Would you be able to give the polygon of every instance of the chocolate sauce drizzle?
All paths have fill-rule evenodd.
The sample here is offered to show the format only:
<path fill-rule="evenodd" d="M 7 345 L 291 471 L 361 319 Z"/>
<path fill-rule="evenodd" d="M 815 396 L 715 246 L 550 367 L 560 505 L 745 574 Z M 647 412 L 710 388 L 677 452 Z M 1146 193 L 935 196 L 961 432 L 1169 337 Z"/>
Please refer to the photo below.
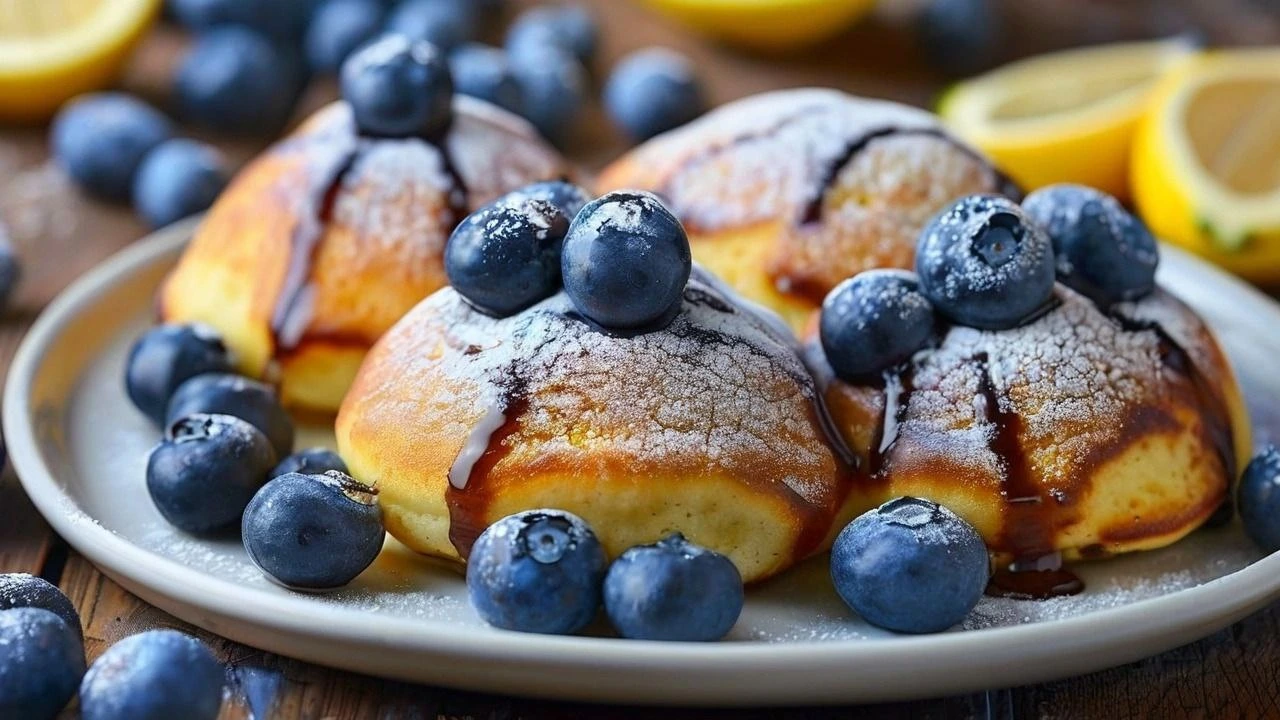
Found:
<path fill-rule="evenodd" d="M 1040 599 L 1075 594 L 1084 590 L 1083 582 L 1062 564 L 1061 554 L 1054 549 L 1056 529 L 1052 523 L 1058 512 L 1072 498 L 1061 492 L 1042 493 L 1035 479 L 1035 470 L 1021 442 L 1025 422 L 1015 411 L 1001 403 L 991 375 L 991 357 L 981 352 L 971 360 L 978 370 L 978 396 L 982 398 L 983 418 L 991 428 L 990 450 L 1000 460 L 1007 515 L 1001 545 L 1010 549 L 1014 561 L 992 573 L 986 594 L 1021 599 Z M 1224 400 L 1186 352 L 1158 323 L 1126 317 L 1112 311 L 1111 316 L 1124 332 L 1154 332 L 1158 339 L 1161 363 L 1170 371 L 1187 380 L 1197 406 L 1203 410 L 1203 429 L 1227 476 L 1235 477 L 1237 471 L 1231 418 Z M 863 479 L 874 481 L 886 477 L 899 426 L 905 421 L 914 385 L 914 366 L 908 365 L 887 372 L 883 378 L 884 414 L 869 449 L 869 466 Z M 1083 557 L 1104 557 L 1107 551 L 1099 544 L 1080 549 Z M 1214 514 L 1218 522 L 1231 510 L 1228 502 Z"/>
<path fill-rule="evenodd" d="M 309 281 L 322 238 L 333 217 L 334 207 L 346 177 L 375 140 L 357 136 L 353 129 L 347 128 L 342 131 L 323 136 L 319 141 L 302 146 L 302 152 L 313 164 L 306 167 L 306 176 L 315 182 L 302 197 L 301 206 L 295 209 L 296 224 L 290 239 L 291 245 L 286 273 L 271 319 L 270 327 L 276 349 L 293 350 L 300 344 L 310 320 L 311 304 Z M 467 198 L 469 191 L 444 142 L 430 144 L 439 154 L 443 171 L 449 179 L 448 202 L 454 226 L 468 214 Z"/>
<path fill-rule="evenodd" d="M 496 491 L 490 479 L 495 467 L 512 452 L 514 444 L 513 436 L 519 433 L 523 425 L 523 417 L 529 408 L 527 380 L 513 372 L 507 372 L 501 402 L 504 421 L 489 437 L 486 449 L 470 470 L 466 484 L 461 489 L 448 482 L 445 499 L 450 515 L 449 540 L 463 558 L 468 557 L 475 541 L 487 526 L 486 513 Z"/>
<path fill-rule="evenodd" d="M 936 128 L 908 128 L 893 126 L 873 129 L 851 140 L 840 154 L 827 164 L 823 172 L 821 181 L 812 189 L 803 206 L 799 217 L 801 225 L 819 222 L 822 218 L 824 201 L 829 191 L 835 184 L 841 170 L 874 141 L 888 137 L 905 136 L 931 137 L 947 142 L 986 168 L 994 177 L 1000 192 L 1015 201 L 1020 201 L 1022 192 L 1012 180 L 974 150 L 958 141 L 943 130 Z"/>

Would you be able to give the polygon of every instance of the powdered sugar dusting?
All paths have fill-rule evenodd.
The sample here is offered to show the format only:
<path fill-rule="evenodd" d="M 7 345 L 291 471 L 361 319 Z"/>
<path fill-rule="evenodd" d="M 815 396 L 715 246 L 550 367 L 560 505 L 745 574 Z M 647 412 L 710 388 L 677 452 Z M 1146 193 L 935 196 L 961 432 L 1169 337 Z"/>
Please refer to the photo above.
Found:
<path fill-rule="evenodd" d="M 806 369 L 789 346 L 778 342 L 769 324 L 735 308 L 730 300 L 694 277 L 685 290 L 683 308 L 667 328 L 631 337 L 608 336 L 579 320 L 569 299 L 562 292 L 512 317 L 496 319 L 477 312 L 448 287 L 432 296 L 386 335 L 375 358 L 396 369 L 382 382 L 398 384 L 399 391 L 384 393 L 391 399 L 410 386 L 424 404 L 487 407 L 516 389 L 530 404 L 521 417 L 522 432 L 537 439 L 537 454 L 564 456 L 569 463 L 590 463 L 593 444 L 604 443 L 611 454 L 628 458 L 637 467 L 696 473 L 717 470 L 752 481 L 782 483 L 806 503 L 828 509 L 837 497 L 834 459 L 816 422 L 816 393 Z M 440 375 L 462 379 L 477 391 L 470 397 L 453 397 Z M 367 387 L 370 398 L 383 394 Z"/>

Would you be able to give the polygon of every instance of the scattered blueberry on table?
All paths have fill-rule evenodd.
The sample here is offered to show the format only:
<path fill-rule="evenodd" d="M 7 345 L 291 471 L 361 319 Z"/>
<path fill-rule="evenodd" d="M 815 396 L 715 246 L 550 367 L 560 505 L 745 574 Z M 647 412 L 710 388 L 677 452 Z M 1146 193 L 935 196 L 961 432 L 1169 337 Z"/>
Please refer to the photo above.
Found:
<path fill-rule="evenodd" d="M 1157 243 L 1143 222 L 1125 209 L 1114 197 L 1089 187 L 1070 184 L 1056 184 L 1034 191 L 1021 202 L 1024 212 L 1045 230 L 1053 243 L 1058 279 L 1067 285 L 1103 304 L 1139 299 L 1155 289 L 1155 273 L 1159 258 Z"/>
<path fill-rule="evenodd" d="M 587 204 L 576 216 L 565 238 L 562 255 L 562 273 L 565 290 L 579 312 L 592 321 L 606 328 L 626 330 L 642 328 L 657 322 L 679 307 L 692 267 L 689 240 L 681 224 L 654 194 L 637 191 L 619 191 L 607 194 Z"/>
<path fill-rule="evenodd" d="M 610 621 L 624 638 L 675 641 L 715 641 L 725 636 L 740 616 L 745 600 L 741 575 L 731 560 L 725 556 L 690 542 L 678 532 L 654 544 L 634 547 L 624 552 L 611 564 L 603 583 L 603 603 Z"/>
<path fill-rule="evenodd" d="M 830 572 L 837 592 L 849 607 L 870 624 L 902 633 L 938 633 L 962 621 L 982 597 L 989 575 L 988 551 L 976 529 L 949 510 L 929 501 L 909 497 L 895 499 L 858 517 L 838 535 L 830 555 Z"/>
<path fill-rule="evenodd" d="M 925 57 L 936 69 L 948 74 L 960 76 L 969 75 L 982 71 L 997 63 L 1005 36 L 1003 20 L 994 0 L 928 0 L 918 20 L 917 34 Z"/>
<path fill-rule="evenodd" d="M 524 106 L 522 90 L 506 53 L 498 48 L 478 43 L 467 43 L 453 50 L 448 57 L 454 87 L 458 94 L 482 99 L 516 114 L 522 114 Z"/>
<path fill-rule="evenodd" d="M 1249 462 L 1241 477 L 1237 491 L 1237 506 L 1246 534 L 1260 549 L 1269 554 L 1280 550 L 1280 449 L 1273 445 L 1269 445 Z"/>
<path fill-rule="evenodd" d="M 236 417 L 212 414 L 192 414 L 174 422 L 167 430 L 163 439 L 151 452 L 146 467 L 146 486 L 156 508 L 169 523 L 186 532 L 197 534 L 213 533 L 232 527 L 239 523 L 246 508 L 276 463 L 276 455 L 266 437 L 254 426 Z"/>
<path fill-rule="evenodd" d="M 136 209 L 152 228 L 159 228 L 208 209 L 230 180 L 230 170 L 222 153 L 212 146 L 189 139 L 174 139 L 161 144 L 145 157 L 137 173 L 133 193 Z"/>
<path fill-rule="evenodd" d="M 185 381 L 174 391 L 166 410 L 166 426 L 196 413 L 230 415 L 243 419 L 259 429 L 268 439 L 278 458 L 285 458 L 292 452 L 295 433 L 293 421 L 281 405 L 273 388 L 261 382 L 229 373 L 204 373 Z"/>
<path fill-rule="evenodd" d="M 225 26 L 240 26 L 253 29 L 264 34 L 281 43 L 293 43 L 301 39 L 310 20 L 315 0 L 167 0 L 167 9 L 176 20 L 190 30 L 201 33 Z"/>
<path fill-rule="evenodd" d="M 78 634 L 82 635 L 81 621 L 78 613 L 71 601 L 57 586 L 39 577 L 24 573 L 0 574 L 0 612 L 21 607 L 35 607 L 53 612 Z"/>
<path fill-rule="evenodd" d="M 920 290 L 918 280 L 913 273 L 897 270 L 870 270 L 844 281 L 829 293 L 823 303 L 820 319 L 820 337 L 826 358 L 839 377 L 852 381 L 864 380 L 904 362 L 928 344 L 934 333 L 935 319 L 932 305 Z"/>
<path fill-rule="evenodd" d="M 216 331 L 209 326 L 198 324 L 180 325 L 161 325 L 148 330 L 132 346 L 126 364 L 125 384 L 127 393 L 135 406 L 157 424 L 164 424 L 167 406 L 178 386 L 192 377 L 206 373 L 230 373 L 234 367 L 229 351 Z"/>
<path fill-rule="evenodd" d="M 509 316 L 555 293 L 560 288 L 561 248 L 571 221 L 551 202 L 526 198 L 517 192 L 482 208 L 464 219 L 452 233 L 446 244 L 444 255 L 444 266 L 451 285 L 472 305 L 486 313 L 500 317 Z"/>
<path fill-rule="evenodd" d="M 313 72 L 329 74 L 337 72 L 344 60 L 358 48 L 375 37 L 382 31 L 385 9 L 381 0 L 325 0 L 315 10 L 305 38 L 304 49 L 309 66 Z"/>
<path fill-rule="evenodd" d="M 958 324 L 992 330 L 1008 329 L 1022 324 L 1045 310 L 1051 301 L 1055 279 L 1055 260 L 1051 242 L 1045 232 L 1025 215 L 1018 205 L 1001 196 L 974 195 L 960 199 L 939 213 L 922 231 L 916 250 L 916 269 L 922 291 L 938 312 Z"/>
<path fill-rule="evenodd" d="M 341 587 L 351 582 L 375 560 L 382 547 L 384 535 L 376 489 L 355 480 L 342 472 L 330 471 L 324 474 L 308 475 L 290 473 L 274 478 L 261 488 L 246 508 L 240 533 L 248 556 L 266 576 L 287 588 L 305 590 L 326 590 Z"/>
<path fill-rule="evenodd" d="M 206 645 L 191 635 L 168 629 L 148 631 L 127 637 L 109 648 L 92 664 L 80 685 L 81 720 L 215 720 L 221 708 L 225 670 Z"/>
<path fill-rule="evenodd" d="M 273 479 L 282 475 L 293 473 L 298 473 L 308 475 L 317 475 L 333 470 L 347 475 L 348 469 L 346 464 L 337 453 L 327 448 L 316 447 L 302 450 L 287 457 L 274 468 L 269 475 L 269 479 Z"/>
<path fill-rule="evenodd" d="M 403 0 L 392 9 L 386 21 L 386 32 L 403 35 L 413 41 L 428 42 L 446 52 L 476 38 L 480 18 L 473 0 Z"/>
<path fill-rule="evenodd" d="M 21 607 L 0 611 L 0 717 L 27 720 L 51 720 L 70 702 L 85 671 L 85 657 L 80 635 L 56 614 L 40 607 Z"/>
<path fill-rule="evenodd" d="M 604 105 L 613 122 L 635 141 L 643 141 L 692 121 L 704 112 L 707 102 L 692 63 L 684 56 L 668 48 L 654 47 L 635 52 L 620 60 L 610 75 L 603 91 Z"/>
<path fill-rule="evenodd" d="M 556 144 L 562 144 L 569 138 L 586 99 L 589 87 L 586 69 L 573 55 L 557 47 L 545 45 L 524 51 L 518 56 L 513 55 L 513 69 L 522 94 L 523 115 L 546 139 Z"/>
<path fill-rule="evenodd" d="M 268 38 L 246 27 L 221 25 L 197 37 L 177 68 L 174 83 L 174 92 L 178 109 L 185 119 L 217 131 L 238 134 L 278 133 L 289 119 L 304 79 L 300 61 L 288 50 L 271 42 Z"/>
<path fill-rule="evenodd" d="M 174 129 L 170 120 L 157 110 L 136 98 L 115 91 L 85 95 L 71 101 L 60 110 L 51 127 L 51 150 L 55 162 L 88 192 L 109 200 L 125 203 L 130 200 L 135 176 L 146 154 L 174 135 Z"/>
<path fill-rule="evenodd" d="M 571 634 L 582 630 L 594 617 L 601 603 L 601 587 L 606 569 L 606 557 L 600 542 L 585 521 L 573 514 L 556 510 L 534 510 L 511 515 L 496 522 L 482 533 L 473 545 L 466 569 L 466 580 L 471 602 L 481 618 L 491 625 L 503 629 L 546 634 Z"/>
<path fill-rule="evenodd" d="M 580 63 L 587 66 L 594 58 L 599 42 L 599 30 L 595 20 L 589 11 L 581 5 L 568 4 L 564 5 L 544 5 L 531 8 L 517 17 L 508 30 L 505 42 L 506 48 L 523 64 L 529 55 L 537 56 L 539 50 L 546 47 L 557 48 L 572 55 Z"/>
<path fill-rule="evenodd" d="M 448 127 L 452 118 L 453 87 L 448 64 L 437 47 L 425 41 L 412 41 L 401 35 L 387 35 L 363 48 L 348 58 L 341 68 L 340 82 L 342 95 L 350 105 L 357 125 L 363 134 L 376 137 L 439 137 Z"/>

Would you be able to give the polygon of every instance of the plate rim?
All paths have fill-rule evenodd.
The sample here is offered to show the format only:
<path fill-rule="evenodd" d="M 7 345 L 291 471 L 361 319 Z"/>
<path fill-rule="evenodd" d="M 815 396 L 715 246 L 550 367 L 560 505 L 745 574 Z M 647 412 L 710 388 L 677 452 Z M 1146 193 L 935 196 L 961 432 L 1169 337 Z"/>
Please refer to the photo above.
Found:
<path fill-rule="evenodd" d="M 543 673 L 590 667 L 602 672 L 703 673 L 720 678 L 778 673 L 783 666 L 789 678 L 801 667 L 806 672 L 845 674 L 875 665 L 900 663 L 926 650 L 941 662 L 973 662 L 973 656 L 1008 656 L 1000 650 L 1024 647 L 1042 667 L 1047 653 L 1036 645 L 1049 630 L 1056 638 L 1099 634 L 1144 640 L 1149 648 L 1161 643 L 1150 617 L 1171 618 L 1157 624 L 1174 631 L 1181 627 L 1172 618 L 1198 622 L 1193 637 L 1203 637 L 1280 595 L 1280 554 L 1269 555 L 1227 575 L 1190 588 L 1076 616 L 1028 624 L 931 635 L 847 640 L 799 640 L 792 642 L 649 643 L 615 638 L 542 636 L 488 629 L 460 628 L 438 620 L 407 620 L 360 613 L 359 622 L 326 628 L 321 635 L 331 641 L 491 663 L 536 664 Z M 185 620 L 242 642 L 246 632 L 228 636 L 208 614 L 292 637 L 317 636 L 314 619 L 289 617 L 295 598 L 233 585 L 136 545 L 97 523 L 77 521 L 68 510 L 72 509 L 92 519 L 45 460 L 35 430 L 31 392 L 42 361 L 64 329 L 95 299 L 135 272 L 176 254 L 189 238 L 198 218 L 161 230 L 121 250 L 70 284 L 41 313 L 17 349 L 4 389 L 3 426 L 11 460 L 24 490 L 53 530 L 107 574 L 136 592 L 168 601 L 162 607 Z M 687 687 L 667 698 L 588 687 L 561 693 L 563 688 L 502 690 L 513 683 L 492 683 L 479 676 L 474 683 L 445 681 L 452 685 L 499 692 L 655 704 L 752 704 L 764 697 L 805 704 L 805 693 L 777 692 L 776 681 L 732 697 Z M 1162 261 L 1206 273 L 1216 287 L 1251 307 L 1263 309 L 1273 324 L 1280 325 L 1280 305 L 1250 286 L 1184 251 L 1162 244 Z M 877 700 L 932 696 L 937 692 L 843 692 L 830 687 L 815 694 L 820 703 L 835 699 Z M 1149 651 L 1088 664 L 1089 669 L 1102 669 L 1147 656 Z M 1026 668 L 1017 678 L 1032 682 L 1064 674 Z M 335 606 L 323 610 L 336 618 L 357 610 Z M 957 682 L 947 690 L 980 689 L 971 682 Z M 422 675 L 390 672 L 390 676 L 421 681 Z M 1210 598 L 1214 613 L 1196 612 Z M 1230 584 L 1235 592 L 1222 593 L 1223 584 Z M 1168 632 L 1175 640 L 1188 634 Z"/>

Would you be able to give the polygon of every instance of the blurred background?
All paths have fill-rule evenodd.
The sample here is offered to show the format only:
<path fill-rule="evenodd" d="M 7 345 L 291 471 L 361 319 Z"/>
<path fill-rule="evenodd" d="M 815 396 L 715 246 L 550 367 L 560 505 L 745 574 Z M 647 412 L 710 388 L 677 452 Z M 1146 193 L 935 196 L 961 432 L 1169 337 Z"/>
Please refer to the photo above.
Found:
<path fill-rule="evenodd" d="M 827 86 L 940 111 L 953 131 L 982 149 L 1026 188 L 1068 180 L 1102 187 L 1136 207 L 1158 233 L 1264 285 L 1280 276 L 1280 51 L 1280 1 L 1256 0 L 585 0 L 562 3 L 477 0 L 0 0 L 0 261 L 22 267 L 23 281 L 0 265 L 0 292 L 14 292 L 11 308 L 39 308 L 60 286 L 122 244 L 205 206 L 239 166 L 315 109 L 337 97 L 334 74 L 350 51 L 386 31 L 429 39 L 449 54 L 459 91 L 484 97 L 524 115 L 572 159 L 592 171 L 655 132 L 731 100 L 780 87 Z M 655 111 L 673 92 L 647 84 L 663 64 L 634 54 L 657 46 L 674 51 L 682 76 L 678 106 Z M 153 159 L 149 191 L 133 181 L 147 154 L 132 146 L 164 125 L 162 135 L 194 140 Z M 124 94 L 73 119 L 71 98 L 105 90 Z M 94 177 L 99 164 L 116 173 Z M 111 241 L 86 243 L 89 234 Z"/>

